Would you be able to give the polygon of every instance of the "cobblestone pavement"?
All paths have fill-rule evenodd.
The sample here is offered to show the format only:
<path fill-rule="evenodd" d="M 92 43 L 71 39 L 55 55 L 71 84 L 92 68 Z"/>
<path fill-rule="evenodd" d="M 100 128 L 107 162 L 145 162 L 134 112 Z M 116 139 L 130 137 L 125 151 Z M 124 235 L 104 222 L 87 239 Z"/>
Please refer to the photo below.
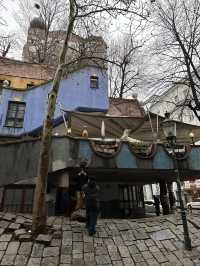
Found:
<path fill-rule="evenodd" d="M 179 214 L 141 219 L 119 220 L 115 219 L 111 220 L 98 220 L 97 235 L 93 237 L 88 236 L 84 224 L 70 221 L 66 218 L 62 217 L 48 217 L 48 223 L 49 233 L 45 235 L 38 235 L 33 239 L 30 231 L 31 225 L 31 216 L 25 215 L 16 215 L 5 213 L 0 213 L 0 265 L 17 265 L 21 266 L 26 265 L 31 266 L 38 265 L 45 266 L 60 265 L 65 266 L 74 265 L 78 266 L 111 265 L 117 266 L 126 265 L 124 266 L 138 265 L 142 266 L 149 265 L 154 266 L 161 265 L 165 266 L 176 265 L 200 265 L 200 214 L 194 213 L 189 215 L 189 228 L 193 247 L 192 251 L 184 251 L 182 242 L 183 238 L 182 226 L 179 218 Z"/>

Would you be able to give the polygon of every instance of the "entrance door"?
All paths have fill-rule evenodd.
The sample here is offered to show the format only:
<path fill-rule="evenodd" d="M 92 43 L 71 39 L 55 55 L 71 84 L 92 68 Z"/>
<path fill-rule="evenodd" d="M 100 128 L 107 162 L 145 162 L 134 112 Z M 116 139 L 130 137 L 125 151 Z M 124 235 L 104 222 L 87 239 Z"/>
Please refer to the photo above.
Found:
<path fill-rule="evenodd" d="M 143 186 L 139 186 L 139 185 L 135 186 L 131 185 L 128 185 L 124 184 L 126 185 L 119 185 L 120 199 L 120 207 L 122 211 L 124 218 L 131 217 L 137 217 L 143 215 L 144 215 L 144 203 L 143 190 Z"/>

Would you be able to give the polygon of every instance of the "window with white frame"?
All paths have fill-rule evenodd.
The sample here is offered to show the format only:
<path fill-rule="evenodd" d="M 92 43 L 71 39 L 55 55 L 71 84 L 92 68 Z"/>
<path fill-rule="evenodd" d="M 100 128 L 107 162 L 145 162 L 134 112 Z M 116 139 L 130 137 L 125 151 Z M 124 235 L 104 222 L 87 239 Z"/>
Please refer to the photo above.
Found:
<path fill-rule="evenodd" d="M 99 87 L 99 80 L 97 76 L 96 75 L 92 75 L 91 77 L 90 75 L 90 88 L 94 89 L 98 89 Z"/>
<path fill-rule="evenodd" d="M 26 104 L 24 102 L 20 102 L 10 101 L 8 104 L 8 109 L 5 124 L 6 127 L 22 128 L 23 126 L 24 119 L 25 109 Z"/>

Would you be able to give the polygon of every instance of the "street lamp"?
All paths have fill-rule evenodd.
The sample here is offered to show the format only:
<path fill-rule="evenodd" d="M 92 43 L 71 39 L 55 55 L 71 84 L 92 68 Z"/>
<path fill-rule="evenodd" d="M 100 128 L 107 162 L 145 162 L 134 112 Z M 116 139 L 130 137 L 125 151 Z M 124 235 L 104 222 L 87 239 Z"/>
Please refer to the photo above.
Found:
<path fill-rule="evenodd" d="M 169 144 L 172 149 L 172 151 L 174 166 L 175 171 L 176 179 L 178 194 L 180 204 L 182 223 L 183 223 L 184 239 L 185 248 L 188 250 L 191 250 L 192 248 L 191 244 L 191 240 L 189 236 L 189 232 L 188 227 L 186 214 L 183 201 L 181 187 L 180 175 L 179 168 L 175 153 L 176 137 L 176 122 L 170 119 L 170 114 L 166 112 L 164 121 L 161 122 L 161 125 L 165 136 Z"/>
<path fill-rule="evenodd" d="M 191 137 L 192 145 L 195 145 L 194 140 L 194 134 L 195 133 L 191 132 L 189 134 L 190 139 Z"/>

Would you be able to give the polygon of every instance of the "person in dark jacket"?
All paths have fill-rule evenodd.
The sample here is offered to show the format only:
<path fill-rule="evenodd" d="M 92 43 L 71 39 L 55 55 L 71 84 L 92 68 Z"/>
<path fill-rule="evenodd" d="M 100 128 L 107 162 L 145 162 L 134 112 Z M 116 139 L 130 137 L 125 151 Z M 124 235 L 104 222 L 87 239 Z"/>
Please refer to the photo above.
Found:
<path fill-rule="evenodd" d="M 158 196 L 153 195 L 154 202 L 156 215 L 159 216 L 160 214 L 160 201 L 158 197 Z"/>
<path fill-rule="evenodd" d="M 95 178 L 91 177 L 89 177 L 87 184 L 84 185 L 82 189 L 85 195 L 85 199 L 86 215 L 87 220 L 86 222 L 86 226 L 88 230 L 89 235 L 92 235 L 96 233 L 96 227 L 97 219 L 99 211 L 99 194 L 100 190 L 97 184 L 96 183 Z"/>
<path fill-rule="evenodd" d="M 87 183 L 88 179 L 88 177 L 86 169 L 86 162 L 84 162 L 80 163 L 80 165 L 81 170 L 77 175 L 76 177 L 75 175 L 76 190 L 80 192 L 82 189 L 83 185 Z"/>

